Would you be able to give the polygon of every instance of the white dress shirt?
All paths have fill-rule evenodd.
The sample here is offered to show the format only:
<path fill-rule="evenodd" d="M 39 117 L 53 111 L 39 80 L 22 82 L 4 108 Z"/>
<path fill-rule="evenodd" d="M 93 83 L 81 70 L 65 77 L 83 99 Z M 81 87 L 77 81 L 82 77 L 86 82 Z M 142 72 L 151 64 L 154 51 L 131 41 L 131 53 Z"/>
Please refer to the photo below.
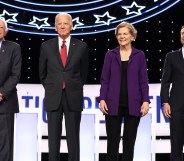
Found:
<path fill-rule="evenodd" d="M 0 41 L 0 48 L 1 50 L 2 41 Z"/>
<path fill-rule="evenodd" d="M 68 57 L 69 44 L 70 44 L 71 36 L 70 36 L 66 39 L 64 40 L 67 42 L 65 42 L 67 49 L 67 55 Z M 63 43 L 63 38 L 62 40 L 59 36 L 59 43 L 58 41 L 59 51 L 61 51 L 61 47 Z"/>

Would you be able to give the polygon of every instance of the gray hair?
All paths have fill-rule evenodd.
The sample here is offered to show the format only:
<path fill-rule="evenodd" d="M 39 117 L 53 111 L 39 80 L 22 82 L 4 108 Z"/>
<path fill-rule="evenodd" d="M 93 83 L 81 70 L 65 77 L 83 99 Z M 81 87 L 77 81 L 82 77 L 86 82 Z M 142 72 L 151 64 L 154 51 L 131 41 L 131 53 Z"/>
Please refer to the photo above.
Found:
<path fill-rule="evenodd" d="M 130 23 L 125 21 L 123 22 L 122 22 L 116 27 L 115 32 L 116 37 L 118 33 L 118 31 L 119 29 L 125 27 L 127 27 L 129 30 L 131 35 L 135 38 L 137 37 L 137 31 L 133 25 Z"/>
<path fill-rule="evenodd" d="M 8 31 L 8 27 L 7 22 L 3 19 L 5 18 L 0 18 L 0 19 L 4 24 L 5 29 L 4 27 L 5 31 Z"/>

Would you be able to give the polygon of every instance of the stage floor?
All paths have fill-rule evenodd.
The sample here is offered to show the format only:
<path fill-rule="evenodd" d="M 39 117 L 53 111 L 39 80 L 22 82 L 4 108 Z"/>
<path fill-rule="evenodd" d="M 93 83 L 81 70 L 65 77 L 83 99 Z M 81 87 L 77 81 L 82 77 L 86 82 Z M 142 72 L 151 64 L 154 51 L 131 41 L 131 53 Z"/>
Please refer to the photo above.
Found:
<path fill-rule="evenodd" d="M 170 154 L 166 153 L 168 154 L 156 154 L 156 161 L 169 161 L 170 159 L 169 160 Z M 48 154 L 47 153 L 43 153 L 42 156 L 42 161 L 48 161 Z M 63 154 L 61 154 L 61 161 L 67 161 L 67 159 L 68 155 L 65 153 Z M 100 154 L 99 157 L 99 161 L 105 161 L 106 154 Z M 119 161 L 121 161 L 120 158 Z M 121 159 L 121 154 L 120 157 Z"/>

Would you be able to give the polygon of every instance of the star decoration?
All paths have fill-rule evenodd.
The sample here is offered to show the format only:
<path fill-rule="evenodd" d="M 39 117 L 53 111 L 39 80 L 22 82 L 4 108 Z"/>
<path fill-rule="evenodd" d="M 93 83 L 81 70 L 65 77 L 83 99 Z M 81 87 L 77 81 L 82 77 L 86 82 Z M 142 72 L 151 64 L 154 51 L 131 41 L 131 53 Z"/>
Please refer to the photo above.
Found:
<path fill-rule="evenodd" d="M 7 22 L 11 21 L 16 22 L 17 22 L 16 15 L 17 17 L 18 13 L 13 13 L 11 14 L 5 10 L 4 9 L 2 14 L 0 14 L 0 18 L 6 21 Z"/>
<path fill-rule="evenodd" d="M 33 21 L 29 22 L 28 24 L 29 24 L 33 25 L 37 27 L 37 29 L 40 29 L 44 27 L 45 26 L 49 26 L 51 25 L 47 22 L 48 20 L 48 18 L 46 18 L 40 19 L 34 16 L 33 17 Z"/>
<path fill-rule="evenodd" d="M 120 6 L 124 9 L 127 10 L 126 15 L 134 14 L 141 15 L 141 10 L 145 8 L 145 6 L 141 6 L 137 5 L 138 4 L 134 1 L 131 5 L 132 6 Z"/>
<path fill-rule="evenodd" d="M 97 20 L 96 19 L 95 23 L 103 23 L 107 25 L 108 25 L 111 23 L 109 22 L 113 20 L 117 18 L 115 17 L 110 16 L 108 11 L 106 12 L 102 15 L 93 15 L 95 16 Z"/>
<path fill-rule="evenodd" d="M 74 30 L 79 26 L 83 26 L 84 24 L 80 22 L 79 21 L 79 17 L 77 17 L 71 21 L 74 22 L 73 29 Z"/>

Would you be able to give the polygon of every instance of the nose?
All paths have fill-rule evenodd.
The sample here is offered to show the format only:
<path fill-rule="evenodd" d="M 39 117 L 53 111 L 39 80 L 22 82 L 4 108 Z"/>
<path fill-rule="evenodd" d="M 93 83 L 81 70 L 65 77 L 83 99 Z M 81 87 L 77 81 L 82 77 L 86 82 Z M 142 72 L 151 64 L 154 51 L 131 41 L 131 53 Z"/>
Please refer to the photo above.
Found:
<path fill-rule="evenodd" d="M 66 26 L 63 24 L 61 24 L 61 28 L 64 28 Z"/>

